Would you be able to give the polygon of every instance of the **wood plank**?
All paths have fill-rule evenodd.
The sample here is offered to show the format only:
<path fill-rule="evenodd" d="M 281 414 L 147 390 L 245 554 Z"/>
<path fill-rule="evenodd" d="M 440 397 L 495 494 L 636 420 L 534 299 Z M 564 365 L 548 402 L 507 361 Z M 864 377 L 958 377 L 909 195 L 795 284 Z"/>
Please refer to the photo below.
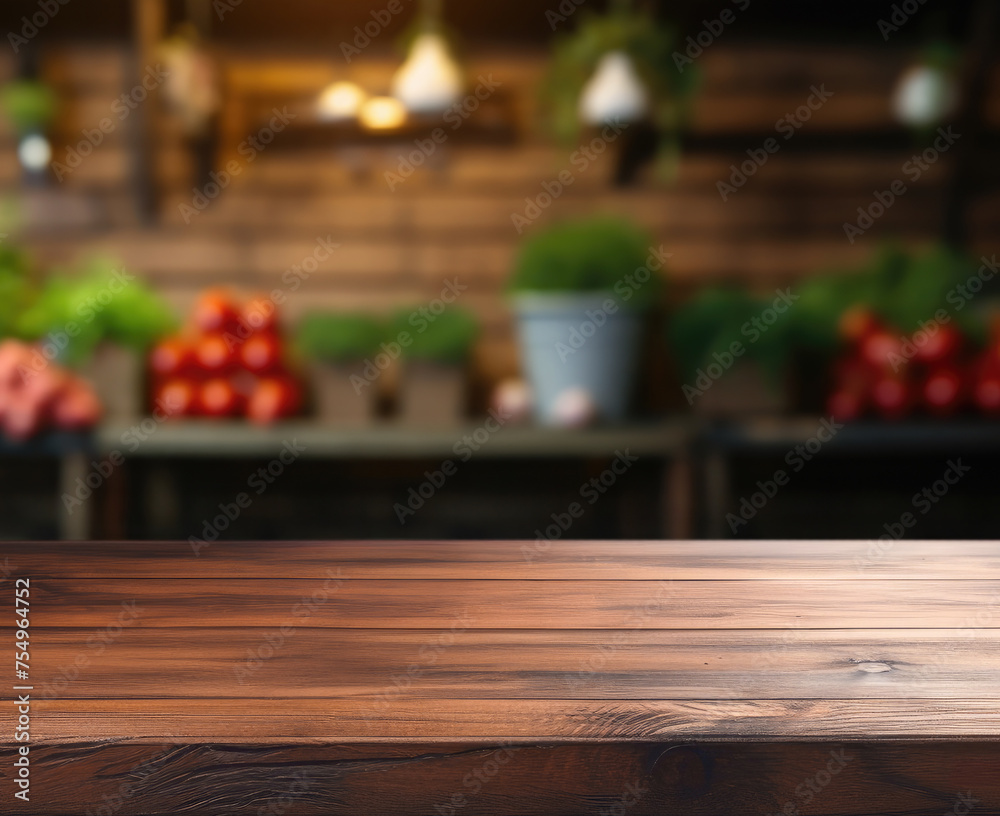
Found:
<path fill-rule="evenodd" d="M 147 744 L 88 744 L 32 748 L 33 791 L 44 791 L 44 801 L 32 797 L 32 812 L 38 816 L 79 816 L 82 804 L 117 802 L 122 813 L 164 816 L 187 813 L 251 816 L 285 807 L 305 816 L 369 813 L 390 816 L 463 813 L 479 816 L 521 816 L 532 813 L 598 816 L 628 805 L 627 813 L 642 816 L 682 813 L 691 816 L 739 816 L 780 813 L 787 803 L 816 816 L 869 816 L 874 813 L 914 816 L 951 812 L 964 803 L 978 813 L 995 814 L 1000 806 L 1000 784 L 994 770 L 1000 759 L 1000 748 L 991 744 L 901 744 L 809 743 L 791 745 L 734 743 L 688 745 L 666 742 L 618 746 L 470 744 L 247 746 L 229 744 L 184 746 L 166 740 Z M 0 750 L 0 783 L 12 789 L 12 752 Z"/>
<path fill-rule="evenodd" d="M 354 744 L 481 741 L 527 744 L 541 741 L 555 743 L 629 743 L 673 740 L 707 742 L 736 740 L 758 742 L 925 740 L 1000 740 L 1000 714 L 993 699 L 889 700 L 884 699 L 619 701 L 500 700 L 484 705 L 483 700 L 392 700 L 374 716 L 352 700 L 268 698 L 216 699 L 187 699 L 33 700 L 32 744 L 72 745 L 107 740 L 141 742 L 177 737 L 187 745 L 216 743 L 249 744 L 279 740 L 282 745 Z M 14 734 L 13 706 L 6 705 L 0 715 L 0 734 Z M 10 737 L 4 737 L 2 745 L 10 746 Z"/>
<path fill-rule="evenodd" d="M 326 568 L 339 566 L 353 579 L 601 580 L 692 581 L 717 580 L 738 581 L 1000 580 L 1000 545 L 989 541 L 907 540 L 887 542 L 822 540 L 812 541 L 585 541 L 561 540 L 532 549 L 530 564 L 522 550 L 525 542 L 483 541 L 245 542 L 217 541 L 194 557 L 189 542 L 79 542 L 70 543 L 0 542 L 0 565 L 14 577 L 54 577 L 63 573 L 66 563 L 74 563 L 74 575 L 81 579 L 197 579 L 210 572 L 230 578 L 279 578 L 315 580 L 324 576 Z M 0 577 L 0 587 L 10 578 Z"/>
<path fill-rule="evenodd" d="M 33 682 L 38 698 L 104 698 L 113 686 L 117 698 L 238 698 L 278 688 L 284 697 L 355 699 L 362 710 L 377 711 L 386 699 L 569 700 L 720 699 L 941 699 L 1000 696 L 1000 630 L 904 630 L 674 631 L 648 631 L 638 619 L 635 626 L 609 636 L 606 631 L 525 631 L 468 629 L 472 622 L 458 618 L 448 630 L 328 630 L 313 628 L 309 617 L 291 615 L 286 629 L 218 628 L 193 632 L 189 629 L 136 629 L 129 616 L 121 632 L 36 629 L 31 649 Z"/>
<path fill-rule="evenodd" d="M 707 629 L 868 628 L 876 620 L 884 628 L 1000 628 L 1000 581 L 857 581 L 632 581 L 626 582 L 509 580 L 501 583 L 473 580 L 397 580 L 353 579 L 349 570 L 330 566 L 327 579 L 233 579 L 223 582 L 149 578 L 135 584 L 92 578 L 82 589 L 76 580 L 56 578 L 41 581 L 33 593 L 38 605 L 31 618 L 38 627 L 101 627 L 115 620 L 124 603 L 135 601 L 142 610 L 139 628 L 235 626 L 281 627 L 315 593 L 329 598 L 310 617 L 311 626 L 339 628 L 450 628 L 457 619 L 467 619 L 475 629 L 612 629 L 627 628 L 668 629 L 703 628 Z M 199 609 L 199 618 L 191 621 L 188 606 Z"/>

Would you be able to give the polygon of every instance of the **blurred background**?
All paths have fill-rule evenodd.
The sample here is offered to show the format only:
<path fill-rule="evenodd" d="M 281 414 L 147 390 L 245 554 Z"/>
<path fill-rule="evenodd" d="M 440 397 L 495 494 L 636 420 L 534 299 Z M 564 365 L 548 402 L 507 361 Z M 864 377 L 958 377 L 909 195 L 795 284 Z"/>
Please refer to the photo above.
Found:
<path fill-rule="evenodd" d="M 104 0 L 7 0 L 0 24 L 0 496 L 0 538 L 190 539 L 196 549 L 220 538 L 513 538 L 535 540 L 538 553 L 560 538 L 970 538 L 995 536 L 1000 403 L 997 260 L 1000 99 L 996 53 L 1000 11 L 991 0 L 835 3 L 516 0 L 497 5 L 436 0 Z"/>

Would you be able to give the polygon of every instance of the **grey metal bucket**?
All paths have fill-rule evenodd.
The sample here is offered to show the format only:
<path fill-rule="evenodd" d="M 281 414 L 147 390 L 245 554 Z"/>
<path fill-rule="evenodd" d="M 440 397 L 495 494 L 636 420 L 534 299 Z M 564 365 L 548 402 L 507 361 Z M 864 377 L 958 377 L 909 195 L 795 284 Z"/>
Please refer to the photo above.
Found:
<path fill-rule="evenodd" d="M 534 410 L 537 421 L 546 425 L 559 424 L 554 411 L 557 399 L 564 391 L 574 388 L 585 389 L 592 397 L 600 419 L 612 422 L 623 422 L 627 416 L 635 380 L 639 342 L 643 323 L 642 313 L 627 309 L 610 293 L 525 293 L 514 296 L 513 305 L 517 319 L 522 364 L 534 394 Z M 608 306 L 617 307 L 613 313 Z"/>

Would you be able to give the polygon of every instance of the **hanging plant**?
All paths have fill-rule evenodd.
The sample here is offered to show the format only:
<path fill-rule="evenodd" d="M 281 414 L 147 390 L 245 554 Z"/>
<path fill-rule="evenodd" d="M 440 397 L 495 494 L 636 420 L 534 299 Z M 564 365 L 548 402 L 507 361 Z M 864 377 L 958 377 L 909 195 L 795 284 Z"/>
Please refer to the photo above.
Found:
<path fill-rule="evenodd" d="M 580 101 L 585 86 L 606 56 L 619 51 L 630 59 L 647 93 L 648 108 L 647 119 L 659 136 L 658 165 L 662 174 L 670 175 L 679 153 L 679 132 L 687 119 L 691 100 L 699 77 L 693 67 L 681 72 L 674 63 L 673 56 L 677 40 L 676 31 L 656 19 L 650 12 L 635 10 L 629 0 L 616 0 L 606 14 L 581 12 L 578 29 L 556 40 L 548 74 L 543 84 L 543 93 L 548 129 L 561 142 L 572 145 L 579 141 L 581 132 Z"/>

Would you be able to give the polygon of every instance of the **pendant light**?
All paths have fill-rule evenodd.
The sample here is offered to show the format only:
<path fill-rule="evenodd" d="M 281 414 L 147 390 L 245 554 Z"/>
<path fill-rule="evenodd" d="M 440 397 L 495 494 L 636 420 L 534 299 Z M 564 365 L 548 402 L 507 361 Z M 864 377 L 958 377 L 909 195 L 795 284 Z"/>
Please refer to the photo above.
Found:
<path fill-rule="evenodd" d="M 633 122 L 640 120 L 646 115 L 649 105 L 648 93 L 628 54 L 618 50 L 605 54 L 599 61 L 596 71 L 584 88 L 580 100 L 580 117 L 587 125 L 598 125 L 610 120 Z"/>
<path fill-rule="evenodd" d="M 441 0 L 423 0 L 423 29 L 413 42 L 407 59 L 393 78 L 392 93 L 411 113 L 435 113 L 443 111 L 459 100 L 463 88 L 462 73 L 440 31 L 441 13 Z"/>

